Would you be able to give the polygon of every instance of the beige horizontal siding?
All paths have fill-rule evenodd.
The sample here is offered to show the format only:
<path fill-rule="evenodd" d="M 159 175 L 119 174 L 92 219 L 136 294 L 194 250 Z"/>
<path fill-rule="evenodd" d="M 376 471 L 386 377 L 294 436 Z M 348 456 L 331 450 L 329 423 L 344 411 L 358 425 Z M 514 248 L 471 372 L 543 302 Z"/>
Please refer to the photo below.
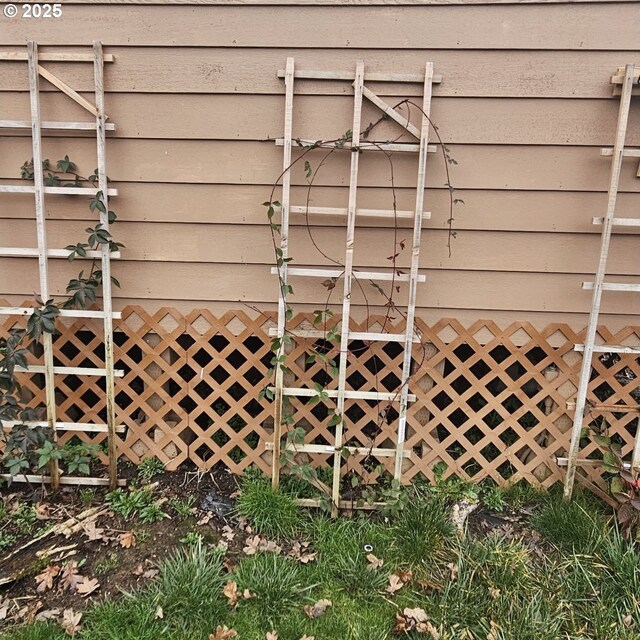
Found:
<path fill-rule="evenodd" d="M 528 145 L 610 145 L 614 137 L 618 106 L 617 101 L 610 98 L 599 100 L 540 99 L 438 98 L 433 101 L 432 118 L 438 125 L 441 137 L 446 143 Z M 178 98 L 173 94 L 121 94 L 109 95 L 109 119 L 118 125 L 112 138 L 125 138 L 221 140 L 260 140 L 282 137 L 282 97 L 273 95 L 186 95 Z M 301 96 L 296 102 L 296 135 L 304 139 L 335 139 L 350 128 L 352 98 L 345 96 Z M 88 120 L 81 107 L 70 102 L 67 96 L 57 93 L 44 95 L 41 105 L 42 118 L 53 121 L 69 119 Z M 8 119 L 25 119 L 29 117 L 27 99 L 23 93 L 11 92 L 2 95 L 4 117 Z M 640 111 L 634 110 L 630 116 L 628 145 L 640 145 Z M 396 123 L 388 122 L 377 127 L 373 139 L 382 140 L 395 139 L 401 131 Z M 371 103 L 364 103 L 363 122 L 370 122 L 379 119 L 379 112 Z M 410 105 L 399 108 L 404 115 L 410 114 L 413 124 L 419 124 L 419 111 Z M 176 118 L 177 100 L 183 112 L 189 114 L 189 118 Z M 392 105 L 400 99 L 382 95 Z M 413 104 L 420 104 L 419 98 L 413 97 Z M 415 142 L 407 135 L 402 140 Z M 92 94 L 83 94 L 89 101 Z"/>
<path fill-rule="evenodd" d="M 357 58 L 363 58 L 369 71 L 390 72 L 400 69 L 406 73 L 423 73 L 425 60 L 434 61 L 436 73 L 443 74 L 443 82 L 434 87 L 434 95 L 444 97 L 611 98 L 610 75 L 621 65 L 633 61 L 640 63 L 637 47 L 628 51 L 544 51 L 425 49 L 387 51 L 373 48 L 363 49 L 299 49 L 286 47 L 263 49 L 254 47 L 235 49 L 212 47 L 166 47 L 110 46 L 108 51 L 115 56 L 115 62 L 108 64 L 105 74 L 107 93 L 238 93 L 283 95 L 282 80 L 277 78 L 276 71 L 284 67 L 287 56 L 294 56 L 299 69 L 352 69 Z M 78 91 L 94 91 L 91 66 L 47 62 L 46 67 L 66 80 Z M 28 91 L 24 62 L 3 62 L 0 78 L 0 90 Z M 297 83 L 296 92 L 316 95 L 349 94 L 348 83 L 326 81 L 306 81 Z M 394 83 L 372 84 L 373 89 L 382 89 L 390 95 L 404 96 L 408 86 Z M 44 93 L 55 89 L 44 81 L 41 88 Z M 43 46 L 43 52 L 57 49 Z M 16 52 L 20 47 L 7 47 Z"/>
<path fill-rule="evenodd" d="M 492 310 L 512 311 L 515 317 L 527 320 L 527 312 L 537 311 L 579 313 L 589 306 L 590 292 L 580 290 L 581 282 L 593 277 L 588 274 L 546 274 L 542 278 L 539 273 L 432 270 L 426 269 L 427 283 L 419 286 L 417 303 L 421 310 L 442 308 L 476 310 L 479 318 L 490 317 Z M 246 303 L 260 306 L 274 302 L 277 290 L 267 266 L 251 264 L 144 262 L 123 261 L 114 266 L 114 274 L 128 284 L 122 294 L 132 299 L 165 301 L 165 305 L 187 297 L 206 305 L 209 300 L 226 301 L 231 309 Z M 10 262 L 0 259 L 0 296 L 25 294 L 38 288 L 35 260 L 17 259 Z M 640 312 L 639 296 L 607 292 L 606 311 L 612 315 L 626 316 L 627 322 Z M 291 301 L 314 301 L 317 307 L 327 296 L 319 294 L 317 278 L 291 278 L 295 293 Z M 57 260 L 52 262 L 50 272 L 53 294 L 61 293 L 68 278 L 77 276 L 79 266 Z M 371 307 L 381 307 L 385 301 L 366 281 L 363 285 Z M 355 287 L 352 305 L 363 306 L 365 301 L 360 290 Z M 397 295 L 398 303 L 407 294 L 404 284 Z M 340 305 L 340 294 L 336 292 L 329 304 Z M 629 276 L 617 276 L 621 282 L 633 281 Z M 21 274 L 20 282 L 10 276 L 17 271 Z M 115 290 L 114 295 L 118 298 L 122 293 Z"/>
<path fill-rule="evenodd" d="M 282 168 L 282 149 L 265 139 L 283 135 L 283 83 L 275 74 L 293 54 L 298 68 L 349 70 L 362 57 L 368 70 L 421 73 L 430 59 L 444 79 L 434 90 L 433 117 L 458 164 L 450 167 L 457 197 L 465 201 L 454 209 L 456 233 L 451 258 L 446 248 L 449 201 L 442 155 L 430 154 L 425 208 L 433 213 L 425 224 L 422 265 L 429 281 L 419 286 L 419 315 L 429 321 L 452 316 L 464 322 L 486 317 L 501 323 L 524 319 L 540 326 L 556 321 L 583 327 L 591 298 L 580 282 L 594 278 L 600 232 L 590 218 L 604 214 L 610 160 L 599 156 L 599 147 L 612 144 L 619 99 L 611 97 L 610 75 L 627 62 L 639 62 L 640 2 L 531 2 L 411 0 L 384 3 L 370 0 L 283 1 L 65 2 L 61 21 L 1 22 L 2 50 L 22 50 L 27 37 L 39 40 L 42 51 L 72 51 L 98 37 L 116 60 L 106 66 L 107 113 L 118 128 L 108 143 L 108 172 L 121 194 L 110 202 L 120 217 L 113 236 L 128 245 L 113 270 L 124 286 L 114 292 L 116 307 L 140 303 L 151 310 L 167 304 L 186 311 L 203 305 L 217 313 L 246 305 L 255 309 L 274 309 L 278 284 L 268 271 L 273 259 L 263 203 Z M 350 83 L 298 81 L 293 135 L 311 138 L 335 138 L 351 127 Z M 81 240 L 90 217 L 86 198 L 46 196 L 49 244 L 56 248 Z M 33 197 L 0 194 L 0 236 L 4 245 L 34 246 Z M 389 163 L 380 153 L 362 155 L 358 207 L 392 208 Z M 356 264 L 369 269 L 388 268 L 393 240 L 388 224 L 364 219 L 356 240 Z M 310 197 L 315 206 L 346 206 L 349 152 L 336 152 L 317 177 Z M 0 119 L 29 118 L 26 64 L 1 62 Z M 38 289 L 36 260 L 0 258 L 0 295 L 19 301 Z M 74 139 L 45 134 L 44 155 L 54 160 L 68 153 L 86 173 L 95 167 L 95 143 L 90 133 Z M 0 179 L 18 184 L 19 166 L 32 155 L 28 136 L 0 133 Z M 637 236 L 627 231 L 614 238 L 610 272 L 617 281 L 638 281 Z M 394 155 L 397 208 L 414 208 L 416 155 Z M 633 323 L 640 308 L 636 295 L 606 293 L 603 320 L 613 329 Z M 310 217 L 318 245 L 335 259 L 343 257 L 344 219 Z M 293 215 L 291 253 L 297 265 L 321 266 L 327 262 L 312 248 L 303 215 Z M 640 187 L 636 159 L 624 161 L 618 215 L 637 216 Z M 44 119 L 90 119 L 75 105 L 42 80 Z M 91 99 L 93 85 L 91 65 L 45 63 L 46 67 Z M 295 309 L 314 309 L 327 293 L 316 280 L 295 278 Z M 58 294 L 83 263 L 51 262 L 52 289 Z M 420 91 L 416 85 L 370 85 L 392 103 Z M 305 204 L 307 194 L 302 166 L 293 169 L 292 203 Z M 633 107 L 628 144 L 640 145 L 640 112 Z M 399 129 L 384 122 L 376 131 L 376 139 L 395 138 Z M 364 282 L 372 311 L 384 301 Z M 365 301 L 358 290 L 353 299 L 355 315 L 363 315 Z M 363 123 L 375 121 L 380 113 L 365 103 Z M 404 221 L 397 239 L 410 240 L 410 231 Z M 315 167 L 323 154 L 315 151 L 309 158 Z"/>
<path fill-rule="evenodd" d="M 584 233 L 599 234 L 600 229 L 592 224 L 592 217 L 602 215 L 606 204 L 606 194 L 585 192 L 482 190 L 468 189 L 455 194 L 465 202 L 455 207 L 455 226 L 457 230 Z M 121 221 L 145 222 L 150 226 L 156 223 L 182 223 L 257 225 L 266 223 L 266 210 L 261 204 L 269 195 L 269 186 L 245 185 L 241 190 L 235 185 L 224 185 L 145 183 L 117 183 L 121 194 L 111 202 Z M 88 198 L 58 198 L 48 197 L 47 202 L 48 218 L 57 219 L 92 220 L 87 204 Z M 432 212 L 432 220 L 424 223 L 427 228 L 442 228 L 448 216 L 449 197 L 445 189 L 426 191 L 425 208 Z M 4 195 L 2 214 L 5 218 L 33 218 L 33 197 L 29 195 L 16 195 L 9 198 Z M 313 204 L 325 206 L 345 206 L 348 196 L 348 187 L 319 187 L 313 189 Z M 390 190 L 383 188 L 360 188 L 357 201 L 362 208 L 389 207 L 393 205 Z M 618 202 L 618 215 L 628 217 L 637 215 L 637 193 L 621 193 Z M 410 209 L 414 206 L 415 190 L 407 188 L 396 189 L 398 209 Z M 343 217 L 312 216 L 308 219 L 316 226 L 338 226 L 344 223 Z M 358 227 L 388 226 L 392 224 L 380 219 L 363 218 L 358 221 Z M 306 188 L 298 186 L 292 190 L 293 202 L 306 202 Z M 293 224 L 304 224 L 304 214 L 291 215 Z M 412 222 L 399 219 L 399 227 L 407 228 Z M 620 229 L 623 234 L 631 231 Z M 429 242 L 429 233 L 424 240 Z"/>
<path fill-rule="evenodd" d="M 364 8 L 344 6 L 308 6 L 302 9 L 296 6 L 202 6 L 197 8 L 175 5 L 154 6 L 114 5 L 100 7 L 73 4 L 66 6 L 62 18 L 51 20 L 11 20 L 11 29 L 4 29 L 4 44 L 21 44 L 32 38 L 44 44 L 74 45 L 87 43 L 98 37 L 108 45 L 191 46 L 256 47 L 282 47 L 284 39 L 289 47 L 310 48 L 346 48 L 421 49 L 426 47 L 452 49 L 632 50 L 637 48 L 640 3 L 590 3 L 577 8 L 572 4 L 530 4 L 474 6 L 368 6 Z M 8 19 L 0 17 L 0 24 L 6 25 Z"/>
<path fill-rule="evenodd" d="M 430 269 L 528 272 L 585 273 L 595 271 L 600 239 L 596 234 L 542 233 L 527 233 L 527 243 L 523 243 L 521 234 L 501 231 L 465 231 L 454 242 L 455 256 L 448 257 L 446 229 L 427 226 L 425 245 L 421 260 L 421 267 Z M 127 239 L 126 259 L 130 261 L 178 262 L 197 263 L 209 256 L 209 262 L 233 264 L 237 262 L 268 266 L 274 261 L 270 236 L 264 232 L 264 225 L 215 225 L 132 222 L 121 222 L 113 229 L 114 237 Z M 385 257 L 394 254 L 394 239 L 387 229 L 365 228 L 358 233 L 355 266 L 370 268 L 392 264 Z M 638 245 L 636 236 L 622 235 L 614 239 L 609 267 L 609 274 L 640 275 L 640 262 L 629 259 Z M 291 246 L 297 248 L 293 265 L 333 265 L 315 252 L 305 226 L 296 225 L 290 231 Z M 47 228 L 50 247 L 61 248 L 84 237 L 85 224 L 75 221 L 51 221 Z M 35 223 L 29 220 L 0 220 L 0 236 L 11 240 L 15 247 L 34 247 Z M 314 231 L 314 241 L 331 258 L 341 263 L 344 259 L 344 229 L 336 227 L 324 227 Z M 410 251 L 405 249 L 398 258 L 398 266 L 406 269 L 410 262 Z"/>
<path fill-rule="evenodd" d="M 108 156 L 110 178 L 116 182 L 123 180 L 147 182 L 226 184 L 272 184 L 278 175 L 283 151 L 269 142 L 171 140 L 116 140 L 110 141 Z M 607 189 L 609 160 L 600 156 L 597 148 L 541 146 L 450 145 L 451 154 L 458 164 L 451 170 L 453 185 L 462 189 L 497 189 L 603 191 Z M 20 162 L 31 157 L 31 148 L 28 138 L 7 138 L 1 140 L 3 147 L 12 150 L 0 156 L 0 178 L 18 177 Z M 367 152 L 361 164 L 359 183 L 363 186 L 390 186 L 389 162 L 381 153 Z M 337 151 L 318 175 L 316 185 L 323 186 L 347 184 L 349 152 Z M 398 154 L 394 161 L 397 187 L 412 187 L 415 183 L 415 154 Z M 73 141 L 74 158 L 83 167 L 95 167 L 95 142 L 89 139 Z M 446 179 L 442 159 L 431 153 L 431 161 L 428 173 L 428 186 L 443 188 Z M 636 177 L 637 162 L 625 162 L 620 187 L 622 191 L 640 192 L 640 181 Z M 69 152 L 69 143 L 63 139 L 48 138 L 43 146 L 43 155 L 52 159 L 62 157 Z M 292 169 L 292 182 L 298 185 L 306 184 L 302 165 Z M 319 161 L 323 154 L 320 149 L 310 154 L 311 161 Z"/>

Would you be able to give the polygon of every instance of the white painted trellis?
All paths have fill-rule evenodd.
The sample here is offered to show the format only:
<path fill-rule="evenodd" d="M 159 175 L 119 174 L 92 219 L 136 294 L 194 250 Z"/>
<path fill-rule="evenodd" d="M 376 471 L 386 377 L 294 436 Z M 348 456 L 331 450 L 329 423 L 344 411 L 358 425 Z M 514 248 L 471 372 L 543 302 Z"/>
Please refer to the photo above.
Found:
<path fill-rule="evenodd" d="M 45 195 L 94 196 L 101 190 L 105 212 L 100 212 L 99 221 L 104 229 L 109 230 L 108 209 L 108 198 L 117 195 L 117 189 L 108 188 L 106 166 L 106 130 L 115 130 L 115 125 L 106 122 L 104 92 L 104 63 L 113 61 L 113 55 L 104 55 L 101 41 L 95 41 L 92 53 L 39 53 L 37 43 L 29 41 L 26 52 L 0 52 L 0 61 L 26 61 L 28 66 L 31 119 L 26 121 L 14 120 L 0 120 L 0 128 L 11 130 L 31 129 L 32 135 L 34 186 L 0 185 L 0 193 L 34 193 L 37 234 L 37 248 L 0 247 L 0 257 L 33 257 L 38 259 L 40 298 L 45 301 L 50 298 L 48 259 L 68 258 L 69 251 L 65 249 L 50 249 L 47 244 Z M 120 257 L 118 252 L 111 252 L 108 245 L 103 245 L 100 251 L 87 252 L 87 259 L 101 259 L 103 310 L 60 310 L 61 318 L 103 318 L 105 357 L 105 368 L 54 366 L 52 335 L 43 333 L 44 363 L 15 371 L 25 373 L 43 373 L 45 378 L 46 420 L 31 425 L 49 427 L 55 440 L 58 431 L 105 432 L 108 437 L 109 478 L 68 477 L 61 474 L 55 461 L 51 463 L 49 476 L 25 475 L 14 477 L 13 481 L 50 482 L 54 488 L 61 484 L 107 484 L 114 488 L 119 482 L 117 476 L 116 433 L 125 429 L 116 425 L 114 378 L 124 373 L 114 369 L 113 319 L 121 316 L 112 310 L 111 276 L 111 259 Z M 42 163 L 42 129 L 69 131 L 96 131 L 98 188 L 53 187 L 45 186 Z M 99 376 L 105 378 L 106 410 L 106 424 L 58 421 L 56 416 L 55 375 Z M 40 120 L 40 80 L 41 76 L 95 117 L 94 122 L 50 122 Z M 42 66 L 41 62 L 93 63 L 95 90 L 95 106 L 62 80 Z M 34 309 L 17 307 L 0 307 L 0 316 L 29 316 Z M 17 423 L 5 421 L 2 428 L 10 429 Z"/>
<path fill-rule="evenodd" d="M 570 447 L 567 458 L 558 458 L 558 464 L 567 466 L 564 489 L 564 496 L 567 500 L 571 499 L 578 465 L 590 462 L 578 459 L 581 435 L 587 410 L 587 395 L 591 374 L 594 353 L 640 354 L 640 347 L 620 345 L 595 344 L 603 291 L 640 292 L 640 284 L 630 283 L 615 283 L 605 282 L 606 272 L 611 236 L 615 226 L 640 227 L 640 218 L 616 218 L 615 214 L 623 157 L 640 157 L 640 150 L 625 148 L 632 94 L 636 93 L 633 86 L 640 84 L 640 70 L 633 65 L 628 65 L 610 80 L 614 86 L 614 95 L 620 95 L 620 104 L 614 148 L 603 148 L 600 155 L 612 157 L 606 212 L 604 217 L 593 218 L 593 224 L 602 225 L 600 256 L 594 282 L 584 282 L 582 288 L 593 291 L 589 320 L 584 344 L 575 344 L 575 350 L 584 352 L 576 400 L 568 407 L 574 411 L 574 417 Z M 637 427 L 631 461 L 628 465 L 633 469 L 640 468 L 640 429 Z M 640 406 L 624 406 L 601 404 L 592 407 L 597 410 L 624 412 L 631 411 L 640 411 Z"/>
<path fill-rule="evenodd" d="M 412 359 L 412 345 L 416 341 L 414 330 L 417 284 L 427 279 L 418 273 L 423 220 L 431 216 L 423 211 L 426 182 L 427 153 L 437 149 L 429 144 L 430 113 L 433 84 L 442 80 L 433 74 L 433 63 L 427 62 L 424 75 L 365 72 L 364 61 L 358 61 L 354 72 L 295 70 L 294 58 L 287 58 L 286 70 L 277 72 L 285 80 L 285 113 L 284 136 L 275 143 L 284 147 L 280 231 L 280 256 L 284 261 L 281 267 L 271 269 L 279 277 L 278 325 L 270 334 L 280 339 L 280 347 L 276 355 L 279 360 L 284 354 L 284 333 L 303 338 L 324 337 L 323 332 L 311 330 L 287 331 L 286 326 L 287 302 L 287 285 L 289 277 L 343 278 L 343 291 L 337 390 L 325 391 L 326 396 L 335 399 L 338 419 L 333 445 L 299 444 L 287 446 L 294 452 L 323 453 L 334 456 L 331 497 L 333 515 L 342 506 L 349 506 L 340 501 L 340 489 L 342 451 L 346 448 L 351 455 L 374 455 L 378 457 L 395 457 L 394 479 L 399 481 L 402 473 L 403 460 L 412 454 L 404 448 L 408 402 L 416 400 L 408 390 Z M 300 80 L 344 80 L 352 83 L 354 90 L 352 140 L 340 144 L 339 148 L 351 151 L 348 204 L 346 208 L 299 206 L 290 203 L 294 82 Z M 410 218 L 414 221 L 410 274 L 396 274 L 381 272 L 356 271 L 356 277 L 367 280 L 408 282 L 408 292 L 405 334 L 350 332 L 352 282 L 354 278 L 354 255 L 357 217 L 386 218 Z M 369 151 L 408 152 L 418 153 L 418 162 L 415 211 L 357 209 L 357 196 L 360 153 Z M 340 216 L 346 216 L 346 242 L 344 269 L 302 268 L 287 266 L 290 215 L 301 213 Z M 379 391 L 355 391 L 346 389 L 349 340 L 398 342 L 404 344 L 404 351 L 401 386 L 397 392 Z M 344 447 L 345 400 L 398 401 L 397 443 L 395 448 Z M 365 81 L 422 84 L 423 88 L 421 128 L 417 128 L 404 116 L 365 86 Z M 392 142 L 375 143 L 360 139 L 363 97 L 418 140 L 420 144 Z M 279 484 L 281 465 L 280 459 L 283 424 L 283 403 L 285 397 L 312 397 L 318 394 L 314 389 L 285 387 L 283 369 L 276 366 L 274 396 L 274 439 L 269 448 L 273 449 L 272 480 L 274 487 Z M 313 145 L 316 141 L 295 139 L 298 145 Z M 303 500 L 306 505 L 314 506 L 319 501 Z"/>

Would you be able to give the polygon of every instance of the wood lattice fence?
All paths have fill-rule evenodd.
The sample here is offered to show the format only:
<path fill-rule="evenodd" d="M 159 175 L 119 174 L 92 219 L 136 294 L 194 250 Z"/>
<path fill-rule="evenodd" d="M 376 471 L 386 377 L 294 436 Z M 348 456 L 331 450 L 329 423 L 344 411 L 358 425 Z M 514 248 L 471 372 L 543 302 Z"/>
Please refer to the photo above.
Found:
<path fill-rule="evenodd" d="M 432 480 L 437 463 L 446 464 L 445 477 L 456 473 L 476 481 L 489 477 L 500 483 L 521 479 L 548 486 L 563 478 L 554 458 L 566 455 L 572 419 L 565 400 L 575 397 L 581 357 L 572 347 L 585 338 L 564 324 L 553 324 L 540 331 L 524 321 L 502 328 L 490 321 L 478 321 L 468 327 L 446 318 L 430 326 L 418 319 L 416 324 L 426 348 L 415 348 L 415 372 L 409 390 L 419 398 L 409 409 L 406 447 L 413 453 L 405 463 L 403 479 L 409 483 L 419 473 Z M 272 404 L 258 395 L 266 383 L 271 359 L 269 328 L 276 326 L 273 313 L 255 318 L 242 311 L 231 311 L 218 318 L 206 310 L 195 310 L 186 315 L 168 307 L 151 314 L 137 306 L 128 306 L 115 324 L 116 367 L 126 373 L 116 381 L 118 422 L 127 428 L 119 443 L 119 455 L 136 463 L 147 456 L 157 456 L 171 471 L 187 460 L 206 470 L 218 464 L 238 473 L 253 463 L 269 474 L 270 460 L 265 444 L 272 439 Z M 350 389 L 396 391 L 402 371 L 402 347 L 394 343 L 366 343 L 354 341 L 347 380 Z M 640 366 L 634 356 L 596 358 L 590 390 L 591 402 L 637 404 L 637 382 L 640 378 Z M 382 402 L 350 401 L 344 443 L 367 447 L 394 447 L 394 406 Z M 97 366 L 103 361 L 100 321 L 80 319 L 59 323 L 61 332 L 54 340 L 56 364 L 72 366 Z M 59 420 L 105 421 L 101 380 L 60 375 L 56 393 Z M 305 428 L 308 443 L 327 444 L 334 438 L 325 418 L 328 408 L 299 397 L 294 402 L 296 424 Z M 298 385 L 311 387 L 314 381 L 333 387 L 319 363 L 305 363 L 304 341 L 296 337 L 288 361 Z M 630 454 L 637 421 L 636 413 L 607 414 L 610 430 L 620 438 L 625 454 Z M 374 467 L 381 463 L 391 471 L 392 458 L 352 457 L 343 464 L 369 481 L 375 477 Z M 34 407 L 43 404 L 43 374 L 20 374 Z M 640 327 L 629 327 L 615 334 L 600 330 L 602 339 L 613 344 L 638 344 Z M 382 331 L 383 318 L 371 317 L 366 324 L 352 325 L 354 331 Z M 61 433 L 62 442 L 74 437 L 99 444 L 106 434 Z M 289 323 L 290 328 L 312 328 L 311 316 L 298 315 Z M 7 317 L 0 326 L 0 337 L 22 321 Z M 597 447 L 585 441 L 584 457 L 598 457 Z M 320 467 L 331 463 L 326 455 L 311 456 L 312 463 Z M 582 471 L 597 481 L 601 470 L 589 465 Z M 400 333 L 405 327 L 387 323 L 383 330 Z M 33 361 L 41 354 L 36 344 Z"/>

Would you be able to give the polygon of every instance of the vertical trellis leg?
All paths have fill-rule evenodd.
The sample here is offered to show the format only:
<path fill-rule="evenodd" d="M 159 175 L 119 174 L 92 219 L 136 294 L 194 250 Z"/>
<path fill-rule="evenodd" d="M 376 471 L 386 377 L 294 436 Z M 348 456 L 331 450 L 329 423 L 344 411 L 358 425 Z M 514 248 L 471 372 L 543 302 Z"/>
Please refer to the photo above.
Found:
<path fill-rule="evenodd" d="M 30 41 L 28 45 L 28 59 L 32 136 L 36 222 L 37 229 L 40 295 L 44 302 L 48 301 L 50 296 L 49 287 L 47 250 L 47 243 L 44 198 L 44 179 L 43 175 L 39 87 L 38 64 L 38 50 L 37 43 Z M 54 365 L 52 335 L 48 333 L 43 333 L 45 380 L 45 388 L 47 424 L 51 432 L 53 441 L 57 441 L 56 426 L 56 410 Z M 56 460 L 52 460 L 50 464 L 51 484 L 54 491 L 59 485 L 59 468 Z"/>
<path fill-rule="evenodd" d="M 358 148 L 360 137 L 363 85 L 364 79 L 364 61 L 358 60 L 356 67 L 354 85 L 354 108 L 352 132 L 352 147 L 350 171 L 349 194 L 347 214 L 346 248 L 344 272 L 344 280 L 341 329 L 337 406 L 337 412 L 340 422 L 336 425 L 332 488 L 332 516 L 337 516 L 339 505 L 339 491 L 342 457 L 341 452 L 345 413 L 345 398 L 346 376 L 348 360 L 349 322 L 352 286 L 355 232 L 357 189 L 359 158 Z"/>
<path fill-rule="evenodd" d="M 276 353 L 275 378 L 275 385 L 274 440 L 272 466 L 272 487 L 279 487 L 280 475 L 280 460 L 283 417 L 284 391 L 284 373 L 281 367 L 281 360 L 285 353 L 284 339 L 287 316 L 287 272 L 288 242 L 290 190 L 290 168 L 291 162 L 293 107 L 294 77 L 294 59 L 288 57 L 285 74 L 285 92 L 284 154 L 283 167 L 281 205 L 280 250 L 279 256 L 282 260 L 279 270 L 278 318 L 277 337 L 281 342 Z"/>
<path fill-rule="evenodd" d="M 603 287 L 619 184 L 633 84 L 634 65 L 626 65 L 618 118 L 618 124 L 614 146 L 606 213 L 603 222 L 600 257 L 593 288 L 592 302 L 584 347 L 579 386 L 577 396 L 564 488 L 564 497 L 566 501 L 571 499 L 575 478 L 581 431 L 583 427 L 587 392 L 591 373 L 594 344 L 600 309 Z"/>
<path fill-rule="evenodd" d="M 406 427 L 409 384 L 411 372 L 413 339 L 420 250 L 425 186 L 426 188 L 426 169 L 430 124 L 429 119 L 432 93 L 433 71 L 433 62 L 427 62 L 425 70 L 422 123 L 420 134 L 420 143 L 414 224 L 412 246 L 412 253 L 408 296 L 402 377 L 401 385 L 396 454 L 395 459 L 394 480 L 399 482 L 401 478 Z"/>
<path fill-rule="evenodd" d="M 105 365 L 106 420 L 108 435 L 109 484 L 112 489 L 117 488 L 117 453 L 115 407 L 113 323 L 112 290 L 110 254 L 110 246 L 102 244 L 101 251 L 102 288 L 103 292 Z M 96 113 L 98 188 L 101 193 L 104 206 L 100 211 L 100 223 L 105 230 L 109 231 L 109 216 L 108 187 L 106 171 L 106 148 L 104 90 L 104 56 L 101 42 L 97 41 L 93 44 L 94 60 L 95 92 L 97 115 Z"/>

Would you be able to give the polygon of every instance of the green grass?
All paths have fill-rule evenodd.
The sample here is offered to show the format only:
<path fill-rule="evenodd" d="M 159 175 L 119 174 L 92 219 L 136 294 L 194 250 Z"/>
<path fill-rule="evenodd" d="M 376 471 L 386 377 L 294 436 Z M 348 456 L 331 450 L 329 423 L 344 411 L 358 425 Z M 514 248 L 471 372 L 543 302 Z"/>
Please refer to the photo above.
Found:
<path fill-rule="evenodd" d="M 624 538 L 604 509 L 585 497 L 567 506 L 557 494 L 535 496 L 533 522 L 543 536 L 543 547 L 533 545 L 530 533 L 522 541 L 487 534 L 459 539 L 449 521 L 444 496 L 414 495 L 408 507 L 389 523 L 372 513 L 334 520 L 320 514 L 295 523 L 299 538 L 308 541 L 318 559 L 306 565 L 286 556 L 267 553 L 237 557 L 234 572 L 224 573 L 221 553 L 198 545 L 178 551 L 159 564 L 160 573 L 144 589 L 90 606 L 84 613 L 79 640 L 207 640 L 219 624 L 237 630 L 239 640 L 264 640 L 268 631 L 277 631 L 281 640 L 298 640 L 305 635 L 321 640 L 391 640 L 399 636 L 394 631 L 396 615 L 406 607 L 424 609 L 443 640 L 561 640 L 637 640 L 640 636 L 640 554 L 634 542 Z M 3 640 L 60 640 L 65 637 L 57 625 L 37 623 L 0 634 Z M 386 591 L 390 574 L 411 567 L 415 579 L 392 595 Z M 236 580 L 240 594 L 247 588 L 253 597 L 239 599 L 236 607 L 231 607 L 222 591 L 227 580 Z M 322 616 L 310 620 L 303 608 L 325 597 L 333 603 Z M 366 556 L 370 552 L 385 563 L 373 572 Z M 415 633 L 407 638 L 431 637 Z M 155 615 L 160 606 L 163 617 Z"/>
<path fill-rule="evenodd" d="M 607 528 L 607 520 L 593 500 L 578 497 L 568 504 L 564 502 L 560 494 L 554 492 L 543 499 L 541 509 L 532 517 L 532 526 L 550 543 L 567 550 L 575 550 L 579 552 L 588 552 L 598 545 Z"/>
<path fill-rule="evenodd" d="M 241 516 L 247 518 L 258 532 L 267 536 L 279 539 L 294 536 L 302 523 L 303 517 L 301 509 L 291 495 L 272 488 L 268 482 L 259 479 L 244 483 L 242 491 L 237 503 L 237 513 Z"/>

